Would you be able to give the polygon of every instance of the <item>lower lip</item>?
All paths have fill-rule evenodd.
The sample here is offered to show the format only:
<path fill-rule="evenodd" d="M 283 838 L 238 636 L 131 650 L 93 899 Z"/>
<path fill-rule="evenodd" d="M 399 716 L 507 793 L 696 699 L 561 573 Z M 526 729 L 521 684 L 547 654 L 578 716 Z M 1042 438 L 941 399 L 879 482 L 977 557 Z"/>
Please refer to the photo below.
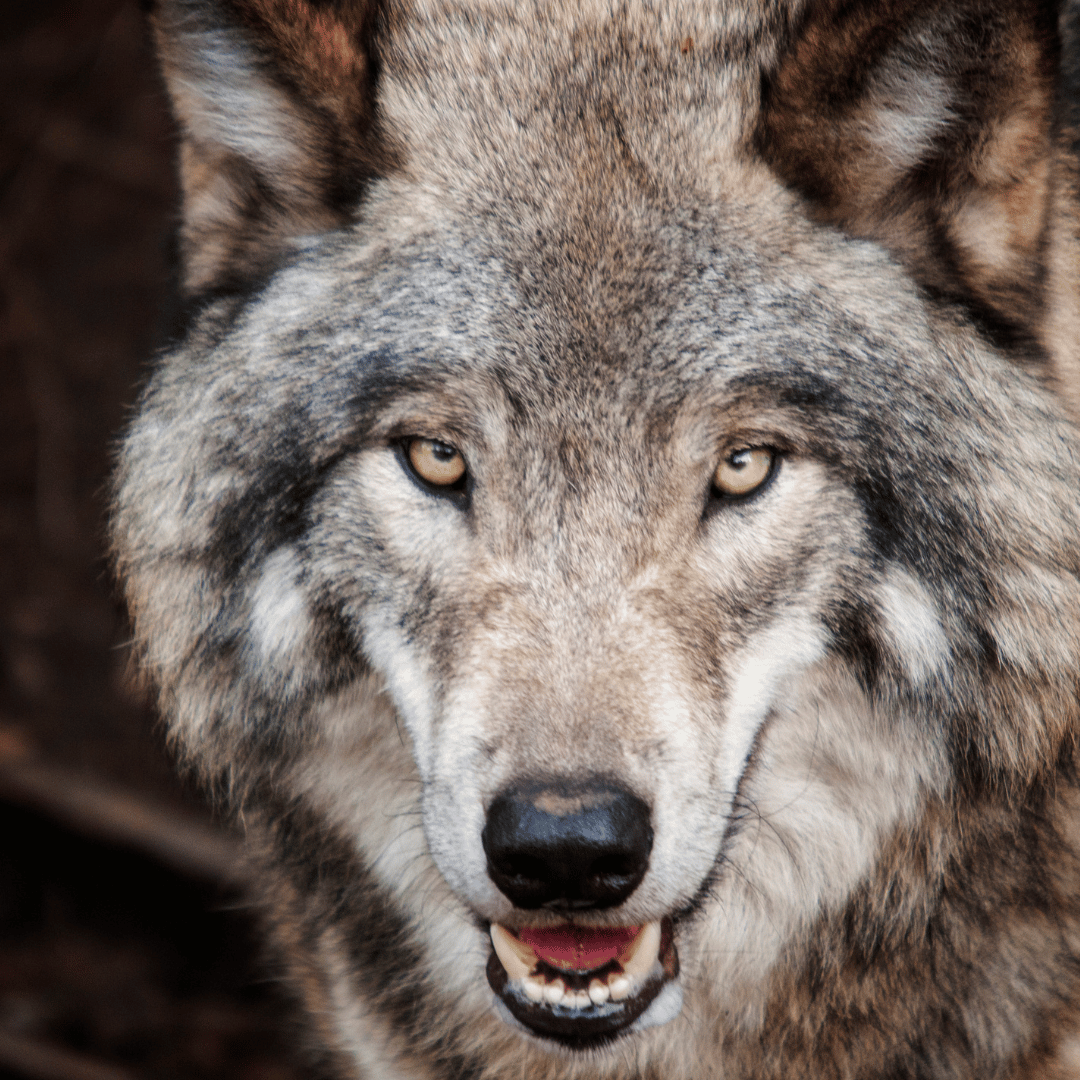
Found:
<path fill-rule="evenodd" d="M 513 1020 L 535 1036 L 553 1041 L 573 1050 L 588 1050 L 610 1043 L 627 1032 L 656 999 L 665 986 L 678 976 L 679 967 L 671 919 L 665 918 L 661 925 L 661 942 L 657 964 L 626 999 L 583 1005 L 575 993 L 575 1005 L 532 1000 L 526 994 L 522 980 L 511 980 L 495 952 L 490 954 L 487 966 L 487 978 L 501 1006 Z M 585 991 L 592 980 L 621 969 L 617 960 L 610 959 L 597 969 L 585 970 L 553 964 L 539 955 L 535 971 L 546 979 L 562 981 L 568 990 Z M 568 944 L 567 927 L 535 932 L 518 931 L 519 938 L 535 950 L 558 944 L 560 953 Z M 621 941 L 632 940 L 636 935 L 634 928 L 610 928 Z M 595 940 L 591 952 L 610 957 L 609 947 L 599 949 Z"/>

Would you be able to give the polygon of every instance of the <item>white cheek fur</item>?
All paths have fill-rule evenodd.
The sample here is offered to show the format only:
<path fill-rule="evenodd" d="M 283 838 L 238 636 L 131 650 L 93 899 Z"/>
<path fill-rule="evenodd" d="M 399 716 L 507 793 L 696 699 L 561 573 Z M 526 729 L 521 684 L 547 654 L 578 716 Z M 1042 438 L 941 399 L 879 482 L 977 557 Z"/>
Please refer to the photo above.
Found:
<path fill-rule="evenodd" d="M 878 590 L 882 616 L 911 679 L 918 685 L 943 669 L 949 659 L 950 651 L 948 641 L 933 602 L 928 594 L 911 575 L 898 567 L 891 567 Z"/>
<path fill-rule="evenodd" d="M 266 560 L 251 596 L 251 620 L 256 647 L 263 662 L 270 665 L 288 665 L 308 641 L 312 626 L 307 601 L 298 584 L 302 566 L 292 547 L 284 547 L 273 553 Z"/>

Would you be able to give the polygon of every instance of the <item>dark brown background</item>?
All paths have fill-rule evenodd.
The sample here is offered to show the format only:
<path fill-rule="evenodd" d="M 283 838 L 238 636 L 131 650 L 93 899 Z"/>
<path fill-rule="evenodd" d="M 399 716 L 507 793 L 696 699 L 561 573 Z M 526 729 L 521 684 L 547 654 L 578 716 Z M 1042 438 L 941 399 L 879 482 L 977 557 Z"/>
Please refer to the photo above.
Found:
<path fill-rule="evenodd" d="M 124 618 L 110 578 L 103 540 L 111 444 L 136 393 L 141 371 L 170 319 L 171 237 L 178 199 L 173 171 L 174 134 L 139 5 L 129 0 L 0 2 L 0 1078 L 87 1080 L 150 1078 L 285 1080 L 303 1075 L 290 1058 L 289 1010 L 267 978 L 240 889 L 232 878 L 233 841 L 174 777 L 148 702 L 129 672 Z"/>

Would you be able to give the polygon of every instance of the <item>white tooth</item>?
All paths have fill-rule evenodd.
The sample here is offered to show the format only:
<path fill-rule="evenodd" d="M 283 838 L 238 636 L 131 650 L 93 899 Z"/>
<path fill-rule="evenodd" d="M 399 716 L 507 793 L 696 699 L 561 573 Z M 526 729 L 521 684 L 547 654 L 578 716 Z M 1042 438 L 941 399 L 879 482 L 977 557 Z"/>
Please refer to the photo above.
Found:
<path fill-rule="evenodd" d="M 630 945 L 628 949 L 620 958 L 625 974 L 632 979 L 645 977 L 651 970 L 658 956 L 661 936 L 661 928 L 659 920 L 646 925 Z"/>
<path fill-rule="evenodd" d="M 559 1004 L 563 1000 L 565 992 L 565 984 L 561 979 L 558 979 L 546 984 L 544 988 L 544 999 L 551 1004 Z"/>
<path fill-rule="evenodd" d="M 608 1000 L 610 993 L 608 985 L 602 982 L 598 979 L 592 979 L 588 988 L 588 995 L 591 1001 L 598 1005 L 605 1003 Z"/>
<path fill-rule="evenodd" d="M 544 983 L 542 979 L 530 976 L 523 979 L 523 988 L 526 996 L 533 1002 L 540 1002 L 544 997 Z"/>
<path fill-rule="evenodd" d="M 575 992 L 573 1004 L 575 1008 L 582 1009 L 588 1007 L 590 1003 L 590 997 L 588 991 L 580 989 Z"/>
<path fill-rule="evenodd" d="M 535 952 L 500 925 L 492 922 L 490 933 L 495 952 L 511 980 L 522 979 L 530 973 L 535 965 L 536 959 Z"/>
<path fill-rule="evenodd" d="M 622 1000 L 629 996 L 631 987 L 631 983 L 629 979 L 622 975 L 616 975 L 609 980 L 609 989 L 611 1000 L 616 1001 Z"/>

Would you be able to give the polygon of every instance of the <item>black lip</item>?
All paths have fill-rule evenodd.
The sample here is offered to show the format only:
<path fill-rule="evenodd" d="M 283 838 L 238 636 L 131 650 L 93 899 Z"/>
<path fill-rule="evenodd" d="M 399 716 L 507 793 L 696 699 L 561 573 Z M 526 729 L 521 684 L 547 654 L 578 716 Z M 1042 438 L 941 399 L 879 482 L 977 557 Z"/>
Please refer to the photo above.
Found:
<path fill-rule="evenodd" d="M 529 1000 L 516 983 L 512 983 L 494 951 L 490 953 L 486 970 L 489 984 L 512 1015 L 535 1035 L 555 1041 L 570 1049 L 583 1050 L 599 1047 L 618 1038 L 644 1013 L 667 983 L 677 977 L 679 969 L 677 952 L 674 945 L 671 919 L 664 918 L 662 925 L 660 956 L 661 970 L 647 981 L 637 993 L 622 1001 L 572 1008 Z M 569 988 L 585 988 L 591 979 L 606 976 L 612 969 L 612 963 L 590 972 L 567 972 L 550 968 L 541 962 L 536 970 L 563 980 Z"/>

